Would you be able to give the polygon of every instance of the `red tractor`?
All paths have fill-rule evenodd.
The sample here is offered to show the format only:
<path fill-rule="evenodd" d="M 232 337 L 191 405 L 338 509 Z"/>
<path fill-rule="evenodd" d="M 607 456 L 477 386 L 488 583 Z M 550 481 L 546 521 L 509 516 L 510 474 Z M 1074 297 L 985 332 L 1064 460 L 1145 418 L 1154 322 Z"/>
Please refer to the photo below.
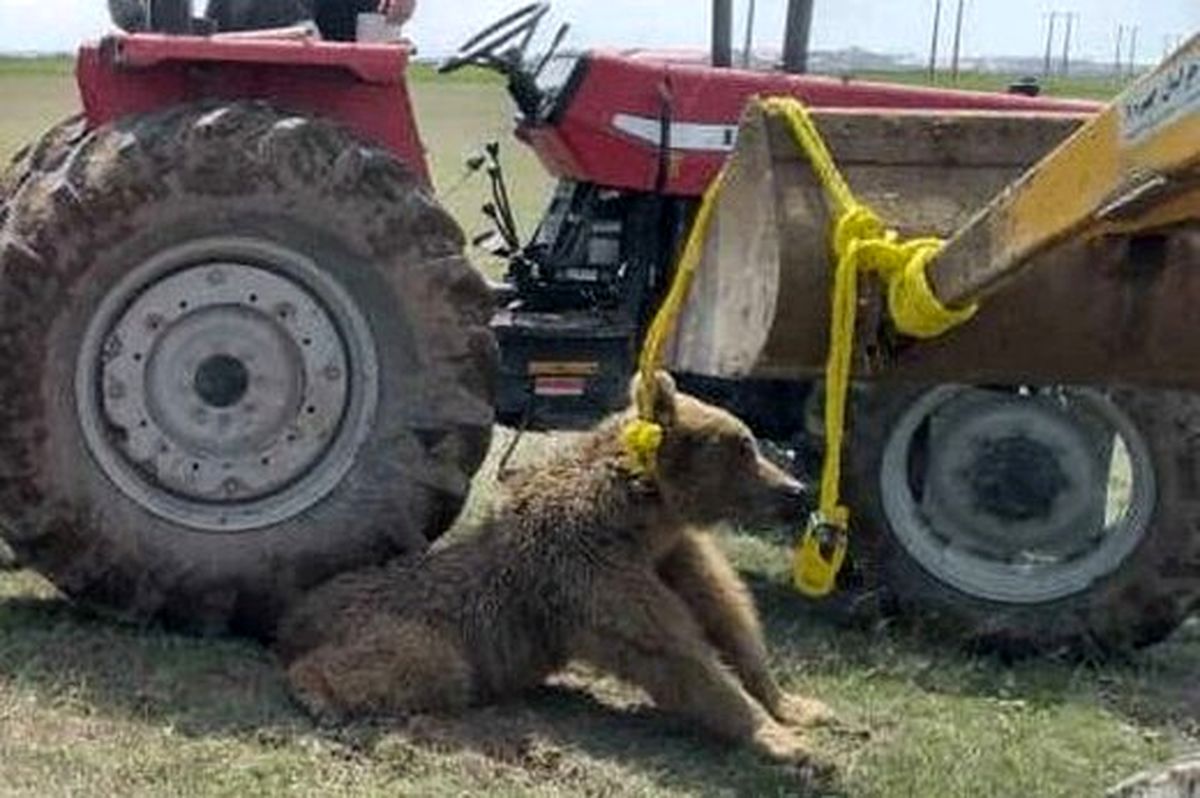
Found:
<path fill-rule="evenodd" d="M 423 547 L 451 524 L 489 447 L 493 421 L 540 427 L 578 426 L 621 404 L 644 327 L 670 278 L 675 256 L 700 196 L 732 148 L 740 113 L 754 94 L 792 95 L 817 108 L 850 108 L 884 117 L 897 110 L 994 112 L 996 118 L 1038 119 L 1003 158 L 941 187 L 957 195 L 943 227 L 971 212 L 1096 108 L 1087 103 L 843 81 L 802 75 L 811 2 L 791 2 L 784 71 L 731 70 L 729 2 L 717 1 L 713 64 L 601 51 L 561 57 L 528 55 L 546 4 L 525 7 L 473 37 L 441 71 L 476 65 L 503 73 L 519 113 L 517 135 L 560 181 L 532 240 L 519 241 L 498 161 L 488 163 L 496 198 L 487 208 L 510 266 L 504 286 L 489 286 L 464 257 L 464 236 L 434 197 L 405 83 L 407 47 L 179 34 L 191 3 L 155 1 L 151 19 L 173 20 L 169 32 L 117 35 L 81 48 L 77 71 L 83 114 L 58 126 L 21 154 L 0 183 L 0 352 L 0 508 L 5 536 L 20 556 L 74 598 L 139 619 L 156 617 L 204 629 L 267 630 L 289 596 L 337 572 Z M 999 636 L 1036 646 L 1077 639 L 1106 627 L 1075 618 L 1093 583 L 1121 565 L 1082 560 L 1085 573 L 1055 572 L 1066 588 L 1004 597 L 1004 575 L 976 567 L 944 582 L 965 608 L 968 627 L 1015 607 Z M 773 439 L 804 440 L 811 377 L 732 381 L 683 376 L 690 388 L 733 405 Z M 1051 480 L 954 510 L 1018 516 L 1066 485 Z M 1151 590 L 1126 618 L 1133 642 L 1146 642 L 1170 631 L 1181 613 L 1164 613 Z M 1065 481 L 1095 464 L 1087 439 L 1033 410 L 1016 424 L 1042 424 L 1066 444 Z M 990 412 L 984 431 L 1014 422 L 976 396 L 958 402 L 955 413 Z M 1024 622 L 1028 608 L 1050 608 L 1062 635 Z M 1070 517 L 1046 516 L 1053 533 L 1096 509 L 1093 502 Z M 1081 547 L 1095 530 L 1075 533 Z"/>

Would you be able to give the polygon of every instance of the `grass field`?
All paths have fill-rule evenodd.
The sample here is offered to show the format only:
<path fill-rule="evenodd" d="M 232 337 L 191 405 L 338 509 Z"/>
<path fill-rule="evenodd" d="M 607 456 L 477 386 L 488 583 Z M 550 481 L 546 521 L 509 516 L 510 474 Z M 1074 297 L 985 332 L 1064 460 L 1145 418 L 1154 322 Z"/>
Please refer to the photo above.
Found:
<path fill-rule="evenodd" d="M 1049 95 L 1082 99 L 1109 100 L 1127 84 L 1114 79 L 1091 77 L 1067 77 L 1054 76 L 1041 81 L 1044 92 Z M 1019 76 L 990 73 L 963 73 L 957 82 L 953 82 L 948 74 L 940 74 L 933 85 L 942 88 L 955 88 L 980 91 L 1006 91 L 1008 86 Z M 858 75 L 861 79 L 924 85 L 928 84 L 927 74 L 922 71 L 902 72 L 875 72 Z"/>
<path fill-rule="evenodd" d="M 617 684 L 578 671 L 520 702 L 448 719 L 419 718 L 396 725 L 317 729 L 289 703 L 271 656 L 247 642 L 182 637 L 159 630 L 132 629 L 76 611 L 28 571 L 0 575 L 0 795 L 182 795 L 191 796 L 326 795 L 798 795 L 804 787 L 794 772 L 709 743 L 645 706 L 641 696 Z M 817 745 L 841 766 L 841 776 L 823 794 L 854 796 L 1070 797 L 1095 795 L 1128 773 L 1194 746 L 1200 733 L 1200 627 L 1187 628 L 1172 641 L 1126 662 L 1098 665 L 1046 660 L 1008 665 L 950 651 L 877 623 L 839 624 L 852 609 L 839 605 L 817 609 L 796 598 L 786 587 L 787 552 L 782 539 L 729 533 L 721 540 L 751 581 L 764 613 L 776 668 L 787 687 L 822 697 L 836 709 L 849 730 L 820 733 Z M 506 141 L 512 112 L 498 85 L 489 80 L 435 81 L 423 72 L 414 83 L 415 99 L 439 187 L 448 205 L 470 231 L 484 187 L 476 183 L 458 186 L 463 156 L 489 137 Z M 61 62 L 0 63 L 0 158 L 75 107 L 66 65 Z M 548 183 L 527 154 L 507 148 L 520 208 L 530 219 Z M 473 502 L 485 502 L 494 465 L 481 473 Z"/>

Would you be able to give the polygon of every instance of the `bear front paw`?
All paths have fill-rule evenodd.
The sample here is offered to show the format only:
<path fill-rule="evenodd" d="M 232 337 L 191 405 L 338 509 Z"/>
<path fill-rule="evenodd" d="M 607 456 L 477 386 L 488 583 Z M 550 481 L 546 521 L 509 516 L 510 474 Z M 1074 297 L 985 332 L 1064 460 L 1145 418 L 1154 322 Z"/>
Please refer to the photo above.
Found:
<path fill-rule="evenodd" d="M 781 723 L 794 727 L 807 728 L 821 727 L 834 725 L 837 721 L 835 713 L 825 704 L 818 700 L 796 695 L 784 694 L 771 714 Z"/>
<path fill-rule="evenodd" d="M 813 758 L 813 752 L 805 739 L 795 732 L 775 723 L 761 725 L 753 739 L 755 748 L 770 759 L 783 763 L 800 765 L 809 763 Z"/>

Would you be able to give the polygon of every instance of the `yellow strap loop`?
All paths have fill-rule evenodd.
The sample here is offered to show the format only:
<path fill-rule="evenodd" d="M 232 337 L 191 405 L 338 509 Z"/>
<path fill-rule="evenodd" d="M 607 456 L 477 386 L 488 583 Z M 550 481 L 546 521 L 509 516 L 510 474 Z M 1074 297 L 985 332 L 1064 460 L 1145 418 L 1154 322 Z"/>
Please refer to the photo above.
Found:
<path fill-rule="evenodd" d="M 622 432 L 622 442 L 628 457 L 628 468 L 635 476 L 655 476 L 656 466 L 656 456 L 663 438 L 663 429 L 659 424 L 638 417 L 627 425 Z"/>
<path fill-rule="evenodd" d="M 836 264 L 833 282 L 829 351 L 825 377 L 825 459 L 822 471 L 819 508 L 796 547 L 794 581 L 798 591 L 817 598 L 833 592 L 848 549 L 849 509 L 841 504 L 840 489 L 847 400 L 851 375 L 860 272 L 875 273 L 886 284 L 889 314 L 899 332 L 920 339 L 937 337 L 972 318 L 977 308 L 953 309 L 943 306 L 929 286 L 926 269 L 943 247 L 941 239 L 925 238 L 902 242 L 870 208 L 858 201 L 840 172 L 806 107 L 792 97 L 755 100 L 766 115 L 784 118 L 799 149 L 805 153 L 828 198 L 834 220 L 831 241 Z M 663 361 L 666 343 L 678 320 L 700 262 L 725 175 L 724 169 L 706 191 L 682 252 L 669 293 L 650 327 L 639 361 L 640 386 L 636 399 L 638 418 L 624 430 L 623 441 L 633 473 L 653 475 L 663 432 L 654 419 L 656 376 Z"/>
<path fill-rule="evenodd" d="M 943 247 L 942 240 L 927 238 L 902 242 L 872 210 L 857 200 L 839 171 L 806 107 L 792 98 L 772 98 L 761 102 L 766 115 L 784 118 L 798 147 L 806 154 L 828 198 L 834 219 L 832 245 L 836 260 L 830 326 L 830 338 L 825 385 L 825 456 L 821 479 L 819 509 L 796 548 L 793 579 L 798 590 L 813 597 L 823 597 L 833 591 L 848 548 L 849 509 L 841 504 L 840 489 L 846 416 L 857 315 L 859 272 L 874 272 L 886 285 L 890 318 L 901 333 L 923 339 L 937 337 L 972 318 L 975 307 L 955 311 L 942 305 L 928 284 L 926 268 Z"/>
<path fill-rule="evenodd" d="M 635 475 L 654 475 L 657 455 L 663 436 L 663 431 L 654 418 L 655 394 L 658 385 L 656 374 L 664 359 L 666 345 L 681 314 L 703 254 L 704 246 L 724 180 L 724 169 L 706 190 L 677 265 L 673 282 L 647 333 L 639 359 L 639 387 L 635 399 L 639 418 L 624 430 L 623 442 L 627 455 L 628 466 Z"/>

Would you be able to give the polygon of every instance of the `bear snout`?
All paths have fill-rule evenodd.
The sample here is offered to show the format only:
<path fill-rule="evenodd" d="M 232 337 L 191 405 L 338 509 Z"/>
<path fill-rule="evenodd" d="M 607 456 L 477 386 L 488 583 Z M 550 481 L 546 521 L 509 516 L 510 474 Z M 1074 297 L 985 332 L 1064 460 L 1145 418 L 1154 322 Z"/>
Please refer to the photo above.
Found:
<path fill-rule="evenodd" d="M 813 493 L 809 486 L 795 479 L 789 479 L 788 483 L 779 490 L 781 496 L 780 500 L 784 507 L 783 513 L 788 521 L 805 521 L 815 509 L 816 505 Z"/>
<path fill-rule="evenodd" d="M 768 503 L 778 520 L 785 522 L 802 522 L 808 519 L 816 506 L 814 493 L 808 485 L 795 478 L 771 462 L 760 457 L 759 465 L 760 483 L 766 490 Z"/>

